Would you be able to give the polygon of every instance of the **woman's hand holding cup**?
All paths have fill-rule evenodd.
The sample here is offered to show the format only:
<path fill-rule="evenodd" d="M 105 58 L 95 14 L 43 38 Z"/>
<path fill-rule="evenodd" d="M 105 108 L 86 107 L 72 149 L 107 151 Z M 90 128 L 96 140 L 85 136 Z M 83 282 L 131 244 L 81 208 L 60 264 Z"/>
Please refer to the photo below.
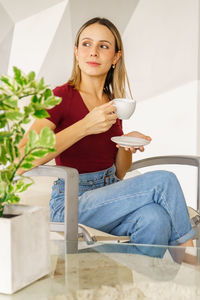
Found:
<path fill-rule="evenodd" d="M 85 123 L 86 135 L 94 134 L 98 134 L 104 132 L 105 132 L 110 129 L 111 126 L 115 123 L 116 123 L 117 116 L 116 112 L 116 108 L 113 104 L 113 100 L 109 102 L 104 104 L 96 107 L 87 114 L 84 118 Z"/>

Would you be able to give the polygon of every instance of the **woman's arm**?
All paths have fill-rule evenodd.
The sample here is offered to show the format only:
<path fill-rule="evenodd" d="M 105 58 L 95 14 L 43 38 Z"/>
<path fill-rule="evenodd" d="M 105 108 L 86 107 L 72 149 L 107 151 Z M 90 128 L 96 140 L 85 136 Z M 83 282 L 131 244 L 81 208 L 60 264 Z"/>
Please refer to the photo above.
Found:
<path fill-rule="evenodd" d="M 132 152 L 129 150 L 125 150 L 125 148 L 121 147 L 119 147 L 116 157 L 115 166 L 116 164 L 116 175 L 119 179 L 123 179 L 127 172 L 130 168 L 132 163 Z"/>
<path fill-rule="evenodd" d="M 56 138 L 55 147 L 56 151 L 48 154 L 42 158 L 38 159 L 37 159 L 33 162 L 34 166 L 35 167 L 46 163 L 53 159 L 57 156 L 62 152 L 71 146 L 79 140 L 85 136 L 82 124 L 82 120 L 65 129 L 56 134 L 55 137 Z M 44 120 L 36 120 L 31 127 L 29 131 L 34 129 L 39 134 L 42 129 L 42 128 L 47 126 L 48 127 L 53 130 L 55 129 L 55 124 L 47 119 L 42 119 Z M 28 140 L 28 131 L 26 135 L 20 144 L 19 149 L 22 157 L 24 153 L 24 149 L 26 144 Z M 21 169 L 18 172 L 19 175 L 26 171 Z"/>
<path fill-rule="evenodd" d="M 142 146 L 137 149 L 136 149 L 133 147 L 121 147 L 118 145 L 117 144 L 118 150 L 115 161 L 116 169 L 116 175 L 119 179 L 123 179 L 127 172 L 130 168 L 132 163 L 132 153 L 134 153 L 138 150 L 142 152 L 144 151 L 144 147 Z M 139 132 L 135 131 L 134 131 L 124 135 L 134 137 L 146 139 L 149 141 L 151 141 L 151 137 L 145 135 Z"/>
<path fill-rule="evenodd" d="M 55 135 L 56 139 L 55 147 L 56 151 L 48 154 L 44 157 L 40 159 L 35 160 L 33 163 L 35 167 L 48 162 L 70 147 L 78 141 L 87 135 L 96 134 L 107 131 L 116 121 L 117 115 L 114 113 L 116 109 L 111 102 L 102 105 L 95 108 L 82 119 L 81 120 L 66 128 L 59 132 Z M 39 134 L 43 127 L 47 126 L 54 131 L 55 127 L 55 124 L 47 119 L 43 119 L 41 120 L 36 120 L 31 127 L 29 131 L 34 130 Z M 24 138 L 21 142 L 19 148 L 22 156 L 23 155 L 25 146 L 28 140 L 28 132 Z M 19 175 L 26 171 L 20 169 L 18 172 Z"/>

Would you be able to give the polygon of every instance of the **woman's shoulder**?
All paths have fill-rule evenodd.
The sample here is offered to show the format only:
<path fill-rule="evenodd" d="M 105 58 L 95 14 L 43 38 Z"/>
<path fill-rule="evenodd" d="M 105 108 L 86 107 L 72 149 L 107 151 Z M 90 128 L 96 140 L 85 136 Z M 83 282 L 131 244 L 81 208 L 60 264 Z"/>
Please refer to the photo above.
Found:
<path fill-rule="evenodd" d="M 74 93 L 73 89 L 72 85 L 71 87 L 68 83 L 67 83 L 57 86 L 52 90 L 54 95 L 61 98 L 62 100 L 59 104 L 53 107 L 52 109 L 48 110 L 48 112 L 50 116 L 49 120 L 53 122 L 53 123 L 57 125 L 60 121 L 61 119 L 65 119 L 68 113 L 68 107 L 71 105 Z"/>
<path fill-rule="evenodd" d="M 65 84 L 60 85 L 54 88 L 53 91 L 54 95 L 60 97 L 64 98 L 66 97 L 70 97 L 70 96 L 72 97 L 76 91 L 74 89 L 69 83 L 65 83 Z"/>

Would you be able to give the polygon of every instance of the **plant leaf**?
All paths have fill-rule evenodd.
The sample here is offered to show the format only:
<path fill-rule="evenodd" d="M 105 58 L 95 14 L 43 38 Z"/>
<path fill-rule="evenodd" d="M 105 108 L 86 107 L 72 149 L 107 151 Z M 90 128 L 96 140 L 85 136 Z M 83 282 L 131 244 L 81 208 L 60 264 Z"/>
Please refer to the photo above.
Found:
<path fill-rule="evenodd" d="M 10 159 L 9 161 L 13 162 L 15 157 L 14 158 L 15 152 L 14 146 L 13 144 L 13 140 L 9 138 L 10 139 L 7 139 L 6 143 L 7 149 L 6 148 L 7 154 L 8 155 L 9 153 Z"/>
<path fill-rule="evenodd" d="M 31 162 L 35 160 L 36 159 L 32 156 L 30 155 L 32 154 L 28 155 L 25 159 L 25 162 Z"/>
<path fill-rule="evenodd" d="M 13 96 L 8 96 L 3 99 L 3 104 L 8 106 L 12 108 L 17 108 L 19 98 L 15 95 L 11 95 Z"/>
<path fill-rule="evenodd" d="M 5 114 L 0 115 L 0 128 L 4 128 L 6 125 L 7 124 L 7 120 L 6 121 Z M 2 115 L 4 115 L 2 116 Z"/>
<path fill-rule="evenodd" d="M 33 183 L 32 181 L 31 183 L 25 184 L 22 189 L 18 191 L 20 193 L 26 191 Z"/>
<path fill-rule="evenodd" d="M 20 201 L 20 197 L 14 194 L 8 194 L 7 199 L 8 204 L 11 203 L 18 203 Z"/>
<path fill-rule="evenodd" d="M 25 133 L 23 127 L 25 123 L 29 123 L 32 117 L 36 119 L 40 119 L 50 117 L 46 109 L 51 108 L 61 102 L 61 98 L 54 96 L 50 88 L 44 84 L 44 79 L 42 78 L 39 82 L 35 78 L 35 72 L 31 71 L 26 75 L 18 68 L 14 66 L 13 68 L 14 76 L 0 76 L 0 128 L 4 128 L 0 132 L 0 207 L 0 213 L 5 203 L 19 202 L 19 198 L 15 191 L 21 192 L 27 189 L 32 183 L 26 183 L 22 180 L 17 182 L 14 178 L 16 172 L 19 167 L 26 170 L 30 169 L 34 167 L 33 161 L 38 158 L 42 157 L 48 153 L 54 151 L 55 138 L 53 133 L 49 128 L 41 130 L 40 135 L 33 131 L 30 131 L 24 151 L 24 157 L 20 158 L 19 144 Z M 21 104 L 23 99 L 28 100 L 29 104 L 25 106 Z M 9 129 L 5 129 L 6 126 L 9 125 Z"/>
<path fill-rule="evenodd" d="M 0 80 L 6 84 L 7 85 L 11 87 L 12 85 L 11 81 L 10 83 L 10 78 L 6 76 L 2 76 L 1 75 Z"/>
<path fill-rule="evenodd" d="M 53 93 L 52 92 L 50 89 L 46 89 L 44 93 L 44 98 L 46 99 L 50 97 L 50 95 L 51 97 Z"/>
<path fill-rule="evenodd" d="M 34 114 L 33 114 L 35 117 L 40 119 L 49 117 L 49 116 L 48 112 L 44 109 L 38 109 L 40 110 L 36 110 Z"/>
<path fill-rule="evenodd" d="M 23 117 L 23 114 L 20 112 L 16 112 L 18 111 L 14 112 L 7 112 L 6 115 L 7 119 L 12 120 L 12 121 L 16 120 L 16 121 Z"/>
<path fill-rule="evenodd" d="M 38 158 L 45 156 L 48 152 L 49 151 L 44 149 L 43 151 L 43 149 L 39 150 L 36 150 L 31 152 L 31 155 L 35 157 L 40 157 Z"/>
<path fill-rule="evenodd" d="M 31 163 L 26 162 L 22 164 L 21 167 L 21 168 L 25 169 L 29 169 L 34 167 L 35 166 Z"/>
<path fill-rule="evenodd" d="M 43 90 L 45 87 L 44 82 L 44 78 L 41 78 L 40 82 L 39 83 L 39 90 Z"/>
<path fill-rule="evenodd" d="M 33 81 L 35 78 L 35 72 L 31 71 L 28 75 L 28 79 L 31 81 Z"/>
<path fill-rule="evenodd" d="M 30 106 L 25 106 L 24 108 L 24 112 L 28 115 L 33 112 L 33 110 L 32 106 L 28 105 Z"/>
<path fill-rule="evenodd" d="M 48 108 L 50 108 L 60 103 L 61 101 L 61 99 L 57 97 L 52 96 L 48 98 L 47 98 L 44 103 L 46 104 L 44 105 Z"/>
<path fill-rule="evenodd" d="M 19 83 L 21 86 L 23 83 L 22 74 L 21 70 L 14 66 L 13 69 L 14 73 L 14 77 L 18 84 Z"/>
<path fill-rule="evenodd" d="M 45 147 L 53 148 L 55 144 L 55 137 L 53 133 L 49 127 L 44 127 L 41 131 L 39 137 L 40 144 Z"/>
<path fill-rule="evenodd" d="M 17 182 L 16 187 L 18 190 L 24 185 L 24 183 L 23 179 L 21 179 Z"/>
<path fill-rule="evenodd" d="M 11 133 L 8 131 L 2 131 L 4 132 L 0 132 L 0 140 L 3 140 L 10 137 L 11 135 L 12 137 L 12 133 Z"/>
<path fill-rule="evenodd" d="M 31 149 L 37 146 L 37 143 L 39 139 L 39 137 L 35 130 L 31 130 L 29 133 L 28 137 L 28 141 L 29 149 Z"/>
<path fill-rule="evenodd" d="M 7 163 L 6 150 L 6 149 L 4 145 L 1 145 L 0 150 L 0 163 L 4 165 L 8 164 Z"/>

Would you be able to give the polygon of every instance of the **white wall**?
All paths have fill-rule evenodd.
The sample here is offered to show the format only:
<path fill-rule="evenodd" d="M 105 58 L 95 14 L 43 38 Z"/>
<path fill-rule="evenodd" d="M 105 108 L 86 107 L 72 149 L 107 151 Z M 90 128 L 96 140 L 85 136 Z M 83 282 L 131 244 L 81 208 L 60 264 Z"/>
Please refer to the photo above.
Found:
<path fill-rule="evenodd" d="M 34 70 L 38 74 L 43 63 L 45 59 L 55 35 L 58 27 L 61 20 L 67 4 L 67 1 L 63 1 L 53 6 L 43 10 L 34 15 L 19 21 L 15 25 L 14 33 L 8 70 L 8 74 L 12 74 L 13 65 L 20 66 L 27 74 L 30 70 Z"/>
<path fill-rule="evenodd" d="M 199 41 L 198 37 L 199 21 L 199 0 L 148 0 L 140 0 L 129 22 L 123 35 L 128 73 L 135 98 L 140 101 L 175 88 L 197 79 L 198 67 L 198 45 Z"/>
<path fill-rule="evenodd" d="M 200 155 L 197 147 L 199 138 L 198 113 L 199 109 L 198 104 L 198 54 L 199 42 L 198 33 L 199 29 L 198 0 L 186 1 L 188 0 L 157 0 L 149 1 L 141 0 L 138 4 L 123 36 L 126 52 L 127 68 L 134 97 L 137 101 L 137 107 L 135 112 L 131 119 L 124 124 L 125 131 L 137 130 L 146 133 L 152 137 L 152 143 L 146 147 L 145 153 L 139 153 L 133 156 L 135 160 L 152 156 L 180 154 L 193 155 Z M 194 207 L 196 206 L 196 170 L 192 167 L 171 167 L 163 166 L 162 168 L 171 170 L 175 172 L 182 184 L 185 196 L 188 204 Z M 155 169 L 152 167 L 147 170 Z M 157 169 L 161 169 L 160 165 Z"/>

